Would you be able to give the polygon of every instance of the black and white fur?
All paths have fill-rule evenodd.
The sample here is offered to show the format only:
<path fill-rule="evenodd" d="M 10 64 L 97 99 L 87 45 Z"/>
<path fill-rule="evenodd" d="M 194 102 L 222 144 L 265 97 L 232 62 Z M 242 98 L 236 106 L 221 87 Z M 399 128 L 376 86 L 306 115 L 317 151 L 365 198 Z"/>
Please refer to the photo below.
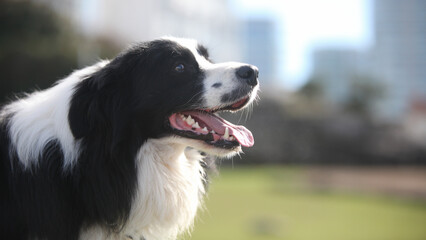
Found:
<path fill-rule="evenodd" d="M 167 118 L 170 114 L 187 109 L 217 109 L 233 101 L 231 95 L 248 94 L 252 102 L 258 88 L 257 82 L 248 85 L 234 73 L 245 64 L 231 62 L 215 64 L 209 60 L 206 49 L 193 40 L 173 38 L 164 38 L 135 45 L 110 61 L 102 61 L 92 66 L 76 71 L 47 90 L 35 92 L 4 106 L 0 113 L 0 192 L 0 238 L 8 239 L 174 239 L 180 234 L 190 229 L 204 193 L 205 172 L 202 166 L 203 158 L 201 151 L 220 156 L 230 156 L 239 152 L 240 148 L 225 149 L 207 144 L 200 140 L 177 136 L 168 126 Z M 176 64 L 184 64 L 185 72 L 176 72 Z"/>

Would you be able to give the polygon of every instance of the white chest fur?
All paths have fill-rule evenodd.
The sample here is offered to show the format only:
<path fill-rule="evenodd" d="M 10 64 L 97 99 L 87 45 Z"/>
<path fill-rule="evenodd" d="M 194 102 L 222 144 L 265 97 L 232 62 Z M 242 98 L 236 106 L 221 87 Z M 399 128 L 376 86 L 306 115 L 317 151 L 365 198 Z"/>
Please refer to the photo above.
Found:
<path fill-rule="evenodd" d="M 94 227 L 83 232 L 80 239 L 138 239 L 145 238 L 146 240 L 161 239 L 175 239 L 177 235 L 190 229 L 193 223 L 197 210 L 201 204 L 202 195 L 204 194 L 204 182 L 205 173 L 200 163 L 203 158 L 198 151 L 187 148 L 183 145 L 178 144 L 170 138 L 162 138 L 164 139 L 151 140 L 147 141 L 140 149 L 137 156 L 138 178 L 138 189 L 132 207 L 128 221 L 119 235 L 113 234 L 109 234 L 98 227 Z"/>

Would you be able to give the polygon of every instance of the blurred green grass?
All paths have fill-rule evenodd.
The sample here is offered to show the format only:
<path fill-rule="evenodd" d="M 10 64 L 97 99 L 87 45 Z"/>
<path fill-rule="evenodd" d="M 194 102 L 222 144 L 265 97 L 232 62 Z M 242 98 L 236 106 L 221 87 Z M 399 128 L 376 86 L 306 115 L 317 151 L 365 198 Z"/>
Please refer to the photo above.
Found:
<path fill-rule="evenodd" d="M 212 179 L 206 203 L 206 209 L 200 212 L 192 234 L 183 238 L 189 240 L 230 240 L 274 240 L 278 239 L 291 240 L 420 240 L 426 239 L 426 202 L 392 198 L 383 196 L 315 190 L 306 185 L 302 179 L 304 170 L 296 167 L 257 167 L 247 168 L 237 167 L 233 169 L 221 169 L 220 174 Z"/>

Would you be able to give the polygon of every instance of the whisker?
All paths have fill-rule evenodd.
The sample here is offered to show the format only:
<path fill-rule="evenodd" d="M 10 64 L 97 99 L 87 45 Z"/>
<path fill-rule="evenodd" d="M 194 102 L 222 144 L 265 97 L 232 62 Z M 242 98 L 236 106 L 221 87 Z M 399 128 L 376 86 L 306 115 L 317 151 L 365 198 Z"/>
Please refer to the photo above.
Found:
<path fill-rule="evenodd" d="M 245 115 L 245 121 L 247 121 L 251 116 L 253 108 L 253 104 L 250 104 L 247 108 L 246 115 L 245 113 L 246 117 Z"/>
<path fill-rule="evenodd" d="M 193 99 L 199 95 L 204 93 L 205 91 L 203 90 L 195 94 L 185 103 L 178 107 L 182 107 L 186 106 L 191 108 L 194 107 L 194 108 L 197 107 L 199 107 L 194 104 L 189 106 L 186 105 L 193 100 Z"/>
<path fill-rule="evenodd" d="M 241 120 L 243 115 L 246 110 L 247 109 L 242 109 L 244 110 L 240 112 L 240 114 L 239 119 L 237 123 L 240 124 Z"/>

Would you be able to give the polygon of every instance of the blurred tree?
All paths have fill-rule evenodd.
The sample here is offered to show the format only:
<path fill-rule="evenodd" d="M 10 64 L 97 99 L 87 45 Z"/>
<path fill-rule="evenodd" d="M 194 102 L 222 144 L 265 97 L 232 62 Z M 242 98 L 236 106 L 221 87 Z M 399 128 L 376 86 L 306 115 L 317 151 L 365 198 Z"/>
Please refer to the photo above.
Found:
<path fill-rule="evenodd" d="M 308 81 L 299 91 L 300 94 L 306 97 L 311 99 L 315 99 L 322 98 L 323 94 L 323 86 L 321 85 L 322 79 L 322 77 L 318 76 L 312 76 Z"/>
<path fill-rule="evenodd" d="M 85 47 L 96 48 L 95 54 L 102 56 L 91 56 L 95 60 L 99 57 L 109 57 L 116 53 L 116 47 L 106 39 L 102 39 L 88 40 L 81 36 L 71 25 L 67 20 L 59 16 L 51 9 L 45 5 L 34 3 L 34 1 L 23 0 L 19 1 L 3 0 L 0 3 L 0 102 L 2 103 L 9 98 L 12 98 L 14 93 L 34 91 L 34 88 L 46 88 L 59 79 L 67 75 L 78 66 L 79 51 Z"/>
<path fill-rule="evenodd" d="M 328 114 L 331 108 L 325 97 L 324 87 L 323 83 L 325 78 L 319 75 L 313 75 L 308 79 L 307 83 L 294 94 L 290 100 L 286 101 L 285 105 L 288 112 L 295 116 L 297 115 L 307 117 L 321 117 Z"/>
<path fill-rule="evenodd" d="M 57 16 L 49 9 L 42 5 L 36 4 L 30 1 L 0 1 L 0 97 L 2 102 L 14 92 L 28 91 L 35 87 L 45 88 L 77 66 L 77 60 L 75 42 L 75 35 L 71 29 L 71 26 Z"/>
<path fill-rule="evenodd" d="M 362 116 L 370 116 L 372 112 L 371 112 L 375 102 L 380 98 L 384 96 L 386 90 L 380 84 L 371 77 L 367 76 L 358 76 L 353 76 L 352 82 L 350 86 L 350 94 L 345 102 L 343 106 L 346 111 L 361 115 Z"/>

